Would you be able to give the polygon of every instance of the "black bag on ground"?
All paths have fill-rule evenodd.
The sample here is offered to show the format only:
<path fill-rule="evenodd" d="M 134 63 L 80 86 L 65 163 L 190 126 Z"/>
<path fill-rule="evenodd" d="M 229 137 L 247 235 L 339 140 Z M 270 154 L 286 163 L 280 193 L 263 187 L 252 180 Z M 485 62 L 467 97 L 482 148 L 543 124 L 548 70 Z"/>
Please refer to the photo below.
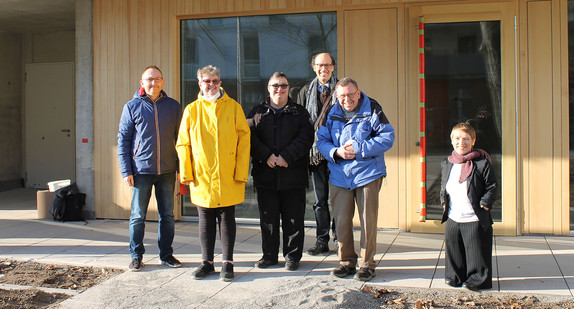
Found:
<path fill-rule="evenodd" d="M 75 183 L 57 190 L 54 195 L 54 199 L 49 209 L 49 212 L 55 221 L 85 221 L 83 217 L 83 209 L 85 202 L 86 195 L 84 193 L 80 193 L 76 184 Z"/>

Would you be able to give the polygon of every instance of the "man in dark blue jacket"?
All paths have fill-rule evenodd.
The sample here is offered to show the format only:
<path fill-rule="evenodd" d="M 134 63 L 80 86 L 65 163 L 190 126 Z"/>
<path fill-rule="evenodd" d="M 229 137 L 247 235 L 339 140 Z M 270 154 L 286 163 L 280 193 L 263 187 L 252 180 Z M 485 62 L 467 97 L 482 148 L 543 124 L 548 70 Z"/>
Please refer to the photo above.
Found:
<path fill-rule="evenodd" d="M 130 240 L 129 247 L 132 259 L 128 269 L 132 271 L 138 271 L 143 267 L 142 258 L 145 251 L 143 242 L 147 209 L 151 195 L 152 187 L 155 187 L 155 192 L 159 217 L 159 227 L 158 236 L 159 256 L 162 264 L 172 267 L 181 267 L 181 263 L 173 256 L 173 243 L 175 224 L 173 212 L 174 206 L 174 193 L 178 167 L 177 154 L 175 148 L 176 141 L 182 114 L 181 105 L 175 100 L 167 96 L 163 89 L 164 82 L 162 73 L 157 66 L 150 66 L 144 70 L 140 83 L 141 87 L 134 95 L 133 99 L 124 106 L 119 126 L 118 141 L 118 154 L 121 173 L 124 180 L 132 189 L 131 213 L 129 226 Z"/>

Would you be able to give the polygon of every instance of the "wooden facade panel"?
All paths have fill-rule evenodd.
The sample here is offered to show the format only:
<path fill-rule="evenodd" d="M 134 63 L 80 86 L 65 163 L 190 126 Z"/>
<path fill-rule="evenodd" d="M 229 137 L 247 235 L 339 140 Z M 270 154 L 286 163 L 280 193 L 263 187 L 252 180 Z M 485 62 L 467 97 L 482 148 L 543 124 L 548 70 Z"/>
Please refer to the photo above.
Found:
<path fill-rule="evenodd" d="M 360 90 L 380 103 L 391 124 L 396 128 L 399 121 L 398 104 L 398 39 L 397 35 L 398 29 L 397 8 L 347 11 L 344 16 L 344 75 L 353 78 L 358 82 Z M 398 137 L 392 149 L 385 154 L 387 173 L 388 177 L 381 189 L 379 215 L 379 225 L 391 228 L 399 228 L 399 212 L 398 201 L 400 172 L 399 174 Z"/>
<path fill-rule="evenodd" d="M 557 158 L 554 162 L 556 171 L 555 180 L 558 186 L 555 186 L 554 195 L 559 206 L 555 207 L 554 234 L 565 235 L 569 235 L 571 226 L 570 221 L 571 216 L 570 193 L 570 138 L 569 134 L 562 134 L 570 127 L 569 109 L 570 103 L 569 98 L 569 72 L 570 66 L 563 65 L 568 63 L 569 53 L 568 47 L 569 43 L 568 28 L 568 12 L 569 2 L 565 0 L 553 1 L 552 14 L 553 42 L 556 42 L 552 55 L 554 74 L 553 78 L 556 82 L 554 85 L 554 96 L 558 103 L 554 113 L 554 134 L 557 138 L 555 145 L 555 155 Z"/>
<path fill-rule="evenodd" d="M 552 59 L 546 55 L 552 55 L 551 1 L 546 1 L 528 2 L 528 63 L 529 71 L 528 75 L 529 151 L 528 155 L 529 169 L 527 188 L 529 215 L 526 219 L 528 228 L 531 232 L 542 233 L 552 233 L 553 211 L 555 204 L 551 194 L 554 185 L 553 176 L 553 143 L 554 139 L 552 127 L 553 119 L 553 106 L 554 99 L 552 93 L 553 86 L 552 69 Z"/>
<path fill-rule="evenodd" d="M 412 175 L 417 175 L 418 148 L 413 146 L 418 136 L 418 116 L 405 106 L 418 100 L 414 89 L 419 83 L 411 83 L 411 76 L 418 73 L 418 67 L 404 55 L 416 47 L 416 39 L 411 39 L 410 20 L 407 25 L 405 12 L 416 9 L 436 22 L 445 14 L 445 22 L 463 21 L 478 15 L 482 20 L 505 19 L 504 33 L 513 32 L 508 24 L 516 14 L 520 23 L 517 50 L 507 47 L 514 42 L 504 42 L 503 66 L 515 62 L 511 54 L 520 55 L 519 70 L 526 75 L 515 90 L 514 79 L 503 78 L 503 94 L 506 104 L 513 104 L 508 92 L 520 94 L 516 105 L 509 108 L 519 112 L 518 125 L 515 113 L 504 113 L 503 141 L 518 140 L 518 152 L 509 146 L 502 151 L 506 159 L 523 165 L 503 163 L 505 177 L 516 177 L 515 186 L 505 187 L 504 194 L 518 196 L 504 206 L 513 211 L 513 218 L 504 213 L 505 220 L 517 220 L 525 233 L 568 233 L 568 137 L 560 133 L 568 130 L 567 103 L 567 45 L 567 35 L 564 29 L 567 8 L 565 0 L 530 1 L 524 0 L 493 1 L 473 0 L 297 0 L 164 0 L 160 1 L 138 0 L 94 0 L 94 154 L 96 218 L 129 218 L 131 191 L 122 181 L 117 160 L 117 130 L 122 108 L 138 87 L 142 69 L 151 64 L 159 65 L 166 79 L 165 90 L 171 96 L 179 100 L 179 17 L 209 17 L 257 14 L 283 14 L 326 10 L 338 12 L 338 67 L 340 76 L 349 75 L 357 79 L 361 90 L 379 101 L 397 132 L 395 146 L 387 155 L 388 180 L 381 193 L 380 227 L 407 229 L 418 215 L 412 211 L 420 206 L 417 202 L 420 188 Z M 517 11 L 505 8 L 504 4 L 513 4 Z M 506 69 L 505 73 L 514 76 L 514 69 Z M 370 47 L 360 48 L 367 41 Z"/>
<path fill-rule="evenodd" d="M 94 92 L 94 103 L 93 107 L 94 115 L 94 132 L 96 132 L 93 137 L 94 143 L 94 168 L 96 172 L 94 176 L 95 208 L 95 217 L 100 218 L 104 217 L 105 209 L 107 207 L 102 207 L 99 203 L 101 200 L 100 196 L 103 189 L 101 185 L 101 178 L 108 172 L 105 170 L 100 170 L 98 173 L 98 167 L 101 167 L 101 160 L 103 156 L 101 139 L 104 135 L 97 133 L 100 126 L 98 119 L 103 115 L 102 110 L 97 103 L 101 101 L 101 93 Z M 101 64 L 103 63 L 101 57 L 102 56 L 101 47 L 105 44 L 102 41 L 102 27 L 98 27 L 97 25 L 101 25 L 101 14 L 102 16 L 101 2 L 97 1 L 94 1 L 93 6 L 93 24 L 93 44 L 94 48 L 93 59 L 93 71 L 94 90 L 98 89 L 97 84 L 101 79 Z"/>

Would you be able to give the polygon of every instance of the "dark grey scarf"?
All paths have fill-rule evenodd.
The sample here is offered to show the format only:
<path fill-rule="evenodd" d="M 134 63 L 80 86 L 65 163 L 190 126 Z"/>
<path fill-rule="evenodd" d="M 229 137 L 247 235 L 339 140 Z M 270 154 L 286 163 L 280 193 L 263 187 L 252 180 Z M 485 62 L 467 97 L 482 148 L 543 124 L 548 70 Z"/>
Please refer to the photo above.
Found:
<path fill-rule="evenodd" d="M 318 113 L 318 87 L 319 83 L 317 78 L 312 80 L 309 88 L 306 93 L 307 101 L 306 108 L 309 113 L 311 117 L 311 120 L 314 125 L 315 134 L 314 135 L 314 140 L 309 156 L 311 166 L 312 165 L 318 165 L 324 158 L 317 148 L 317 135 L 316 133 L 318 129 L 323 123 L 324 119 L 326 118 L 326 114 L 330 106 L 334 105 L 336 102 L 335 88 L 337 81 L 334 73 L 329 82 L 329 87 L 331 91 L 331 95 L 330 104 L 325 104 L 322 109 L 320 113 Z"/>

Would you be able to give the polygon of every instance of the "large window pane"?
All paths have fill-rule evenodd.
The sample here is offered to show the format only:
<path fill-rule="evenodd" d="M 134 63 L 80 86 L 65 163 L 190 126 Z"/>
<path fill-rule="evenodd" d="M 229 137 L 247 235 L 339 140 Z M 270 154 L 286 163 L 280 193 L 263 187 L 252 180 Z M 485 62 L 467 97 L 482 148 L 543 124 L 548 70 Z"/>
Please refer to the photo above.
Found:
<path fill-rule="evenodd" d="M 229 95 L 240 103 L 246 113 L 268 96 L 266 86 L 269 78 L 275 71 L 282 71 L 288 76 L 291 87 L 291 97 L 295 97 L 301 87 L 316 76 L 310 65 L 312 55 L 319 52 L 330 52 L 336 59 L 336 13 L 322 13 L 254 16 L 185 20 L 181 22 L 181 41 L 182 102 L 184 106 L 196 99 L 199 91 L 196 74 L 197 69 L 211 63 L 221 69 L 223 87 Z M 246 190 L 246 198 L 244 203 L 236 209 L 236 217 L 259 218 L 255 190 L 250 177 Z M 306 220 L 315 220 L 312 208 L 314 197 L 311 186 L 307 192 Z M 198 215 L 195 208 L 189 201 L 188 195 L 184 199 L 183 215 L 190 216 Z"/>
<path fill-rule="evenodd" d="M 311 56 L 317 52 L 326 51 L 333 53 L 336 58 L 336 16 L 333 12 L 323 14 L 311 14 L 252 16 L 239 18 L 240 22 L 242 51 L 241 80 L 241 103 L 247 111 L 260 102 L 268 95 L 266 85 L 269 78 L 275 71 L 281 71 L 286 74 L 290 82 L 292 96 L 304 85 L 312 79 L 315 75 L 310 66 Z"/>
<path fill-rule="evenodd" d="M 440 184 L 440 162 L 450 154 L 453 149 L 450 140 L 450 131 L 455 124 L 469 120 L 477 131 L 477 139 L 475 147 L 485 150 L 490 154 L 500 184 L 502 184 L 501 164 L 502 158 L 501 116 L 500 37 L 500 21 L 495 21 L 483 22 L 447 23 L 425 24 L 425 63 L 427 150 L 427 219 L 440 220 L 442 212 L 439 196 Z M 492 212 L 493 220 L 501 221 L 501 194 L 500 190 Z"/>
<path fill-rule="evenodd" d="M 196 74 L 198 69 L 206 65 L 211 64 L 217 67 L 221 70 L 222 88 L 233 98 L 237 98 L 237 42 L 236 38 L 237 28 L 237 23 L 236 18 L 218 18 L 216 19 L 207 19 L 185 20 L 181 22 L 181 103 L 185 106 L 196 99 L 199 92 L 198 80 Z"/>

